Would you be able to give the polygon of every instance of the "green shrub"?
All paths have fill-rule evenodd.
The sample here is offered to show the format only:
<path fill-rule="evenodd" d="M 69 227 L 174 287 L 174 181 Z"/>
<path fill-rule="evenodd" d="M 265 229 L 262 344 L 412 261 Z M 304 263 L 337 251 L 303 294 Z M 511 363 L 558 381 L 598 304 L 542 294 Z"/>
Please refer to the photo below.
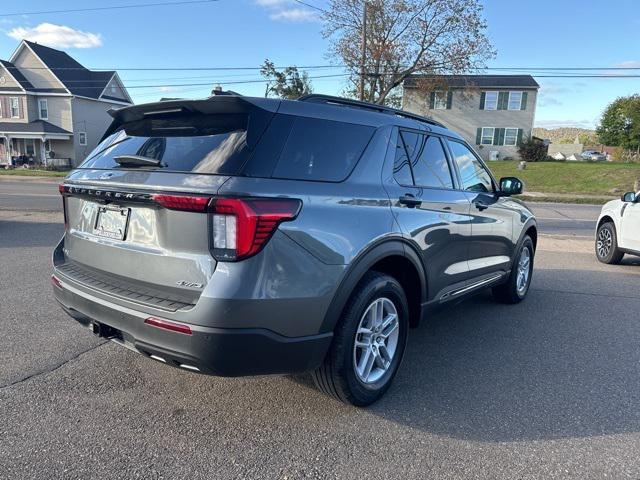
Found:
<path fill-rule="evenodd" d="M 548 147 L 543 144 L 532 139 L 527 139 L 522 142 L 518 149 L 518 153 L 523 160 L 534 162 L 539 161 L 544 161 L 547 157 Z"/>

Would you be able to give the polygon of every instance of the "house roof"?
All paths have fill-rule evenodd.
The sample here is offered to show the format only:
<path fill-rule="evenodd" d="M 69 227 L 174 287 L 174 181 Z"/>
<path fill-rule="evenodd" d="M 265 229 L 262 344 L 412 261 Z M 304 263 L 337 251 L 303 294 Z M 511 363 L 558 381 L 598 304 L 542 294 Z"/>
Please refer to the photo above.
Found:
<path fill-rule="evenodd" d="M 531 75 L 413 75 L 404 80 L 404 87 L 409 88 L 414 88 L 418 86 L 419 81 L 430 81 L 436 83 L 441 83 L 451 88 L 511 88 L 538 89 L 539 85 Z"/>
<path fill-rule="evenodd" d="M 30 133 L 37 133 L 64 134 L 71 135 L 73 133 L 43 120 L 36 120 L 28 123 L 14 122 L 0 122 L 0 132 Z"/>
<path fill-rule="evenodd" d="M 24 40 L 24 42 L 42 61 L 64 85 L 72 94 L 91 98 L 98 99 L 111 79 L 114 75 L 116 71 L 91 71 L 82 65 L 66 53 L 31 41 Z"/>
<path fill-rule="evenodd" d="M 33 86 L 15 66 L 15 65 L 8 61 L 4 60 L 0 60 L 0 63 L 18 83 L 23 89 L 28 90 L 33 89 Z"/>

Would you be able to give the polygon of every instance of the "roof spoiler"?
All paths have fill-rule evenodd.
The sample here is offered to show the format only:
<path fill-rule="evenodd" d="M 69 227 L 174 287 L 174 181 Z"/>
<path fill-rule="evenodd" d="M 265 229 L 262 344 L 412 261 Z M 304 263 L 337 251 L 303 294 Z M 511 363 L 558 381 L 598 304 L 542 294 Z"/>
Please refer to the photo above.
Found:
<path fill-rule="evenodd" d="M 120 127 L 125 124 L 155 117 L 161 118 L 177 114 L 233 114 L 248 113 L 253 110 L 260 109 L 272 113 L 276 113 L 280 105 L 280 100 L 247 97 L 236 95 L 216 95 L 206 99 L 194 100 L 187 100 L 181 99 L 142 104 L 115 109 L 111 108 L 107 112 L 113 117 L 113 121 L 103 136 L 101 141 L 111 135 Z"/>

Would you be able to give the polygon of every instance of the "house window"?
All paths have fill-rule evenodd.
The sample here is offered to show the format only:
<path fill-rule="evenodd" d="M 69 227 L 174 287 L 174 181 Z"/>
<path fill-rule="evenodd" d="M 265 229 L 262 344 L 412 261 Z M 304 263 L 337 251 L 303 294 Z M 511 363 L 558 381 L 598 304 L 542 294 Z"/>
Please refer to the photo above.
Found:
<path fill-rule="evenodd" d="M 434 97 L 434 109 L 439 109 L 443 110 L 447 109 L 447 99 L 448 95 L 447 92 L 441 91 L 436 91 Z"/>
<path fill-rule="evenodd" d="M 80 145 L 87 145 L 87 141 L 86 132 L 79 132 L 78 135 L 78 140 Z"/>
<path fill-rule="evenodd" d="M 19 116 L 19 99 L 15 97 L 11 97 L 10 100 L 11 117 L 14 118 L 18 118 Z"/>
<path fill-rule="evenodd" d="M 522 92 L 509 92 L 508 110 L 519 110 L 521 109 L 522 101 Z"/>
<path fill-rule="evenodd" d="M 481 145 L 493 145 L 494 135 L 495 129 L 491 127 L 484 127 L 483 129 L 482 127 L 481 141 Z"/>
<path fill-rule="evenodd" d="M 39 99 L 38 103 L 39 107 L 39 118 L 43 120 L 48 120 L 48 103 L 47 99 Z"/>
<path fill-rule="evenodd" d="M 487 110 L 497 110 L 498 104 L 498 92 L 494 91 L 490 91 L 492 92 L 486 92 L 485 95 L 485 100 L 484 109 Z"/>
<path fill-rule="evenodd" d="M 517 128 L 506 128 L 505 131 L 504 141 L 504 145 L 509 146 L 516 146 L 517 144 L 518 130 Z"/>

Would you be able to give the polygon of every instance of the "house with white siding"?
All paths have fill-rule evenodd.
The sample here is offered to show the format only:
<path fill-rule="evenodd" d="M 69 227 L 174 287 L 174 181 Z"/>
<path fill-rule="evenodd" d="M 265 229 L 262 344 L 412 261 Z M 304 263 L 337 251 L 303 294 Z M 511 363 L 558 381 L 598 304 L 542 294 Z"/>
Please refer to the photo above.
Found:
<path fill-rule="evenodd" d="M 405 80 L 403 86 L 403 109 L 415 113 L 433 118 L 461 135 L 469 144 L 473 145 L 485 160 L 496 159 L 519 158 L 518 147 L 523 140 L 531 138 L 533 129 L 539 85 L 531 75 L 413 75 Z"/>
<path fill-rule="evenodd" d="M 77 166 L 97 144 L 111 122 L 107 110 L 133 104 L 132 100 L 115 71 L 91 71 L 64 52 L 32 42 L 23 40 L 9 60 L 0 60 L 0 165 L 41 164 L 53 163 Z"/>

